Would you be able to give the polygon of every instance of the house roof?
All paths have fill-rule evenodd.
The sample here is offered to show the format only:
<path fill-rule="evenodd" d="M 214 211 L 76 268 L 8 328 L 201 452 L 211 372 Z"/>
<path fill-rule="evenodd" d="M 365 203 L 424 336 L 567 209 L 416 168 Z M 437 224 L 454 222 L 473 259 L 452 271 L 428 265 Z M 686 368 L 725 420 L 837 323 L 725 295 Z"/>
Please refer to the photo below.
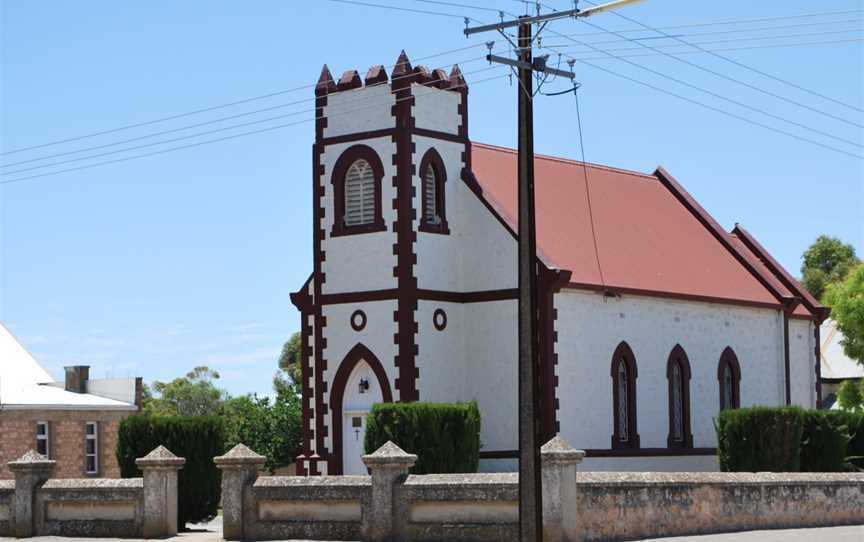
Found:
<path fill-rule="evenodd" d="M 744 245 L 726 232 L 663 169 L 647 174 L 537 154 L 534 164 L 538 255 L 549 266 L 572 271 L 569 287 L 575 287 L 739 303 L 748 305 L 778 307 L 781 301 L 796 297 L 752 253 L 738 250 Z M 472 171 L 486 200 L 513 231 L 517 231 L 516 150 L 472 142 Z"/>
<path fill-rule="evenodd" d="M 87 393 L 77 393 L 66 391 L 62 386 L 58 386 L 50 375 L 4 325 L 0 322 L 0 409 L 64 409 L 87 410 L 136 410 L 136 405 Z"/>
<path fill-rule="evenodd" d="M 837 328 L 835 321 L 829 319 L 822 323 L 820 334 L 822 343 L 820 347 L 821 359 L 820 358 L 821 371 L 820 375 L 823 380 L 857 379 L 864 378 L 864 366 L 851 359 L 845 354 L 841 343 L 843 335 Z"/>

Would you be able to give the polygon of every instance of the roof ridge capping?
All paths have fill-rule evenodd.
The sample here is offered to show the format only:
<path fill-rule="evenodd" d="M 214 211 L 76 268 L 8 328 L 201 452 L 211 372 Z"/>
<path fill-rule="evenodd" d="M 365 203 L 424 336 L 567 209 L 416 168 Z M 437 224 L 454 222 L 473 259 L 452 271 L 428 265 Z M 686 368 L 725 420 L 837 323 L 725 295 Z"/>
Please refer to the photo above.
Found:
<path fill-rule="evenodd" d="M 535 160 L 538 159 L 554 161 L 575 165 L 587 165 L 588 167 L 606 170 L 644 178 L 648 180 L 656 180 L 655 175 L 638 171 L 585 161 L 585 162 L 570 158 L 555 156 L 539 153 L 535 153 Z M 498 145 L 471 141 L 472 145 L 474 145 L 516 154 L 518 150 Z"/>
<path fill-rule="evenodd" d="M 663 166 L 658 165 L 653 174 L 661 183 L 684 206 L 729 252 L 735 259 L 757 279 L 764 288 L 770 292 L 787 311 L 791 312 L 802 299 L 779 291 L 772 281 L 773 277 L 766 276 L 762 271 L 750 261 L 748 257 L 739 250 L 731 240 L 731 234 L 727 233 L 719 224 L 683 187 Z"/>
<path fill-rule="evenodd" d="M 800 297 L 804 305 L 814 316 L 820 325 L 830 315 L 831 309 L 825 306 L 818 300 L 775 259 L 743 226 L 736 222 L 731 234 L 736 235 L 763 263 L 775 276 L 780 283 Z"/>

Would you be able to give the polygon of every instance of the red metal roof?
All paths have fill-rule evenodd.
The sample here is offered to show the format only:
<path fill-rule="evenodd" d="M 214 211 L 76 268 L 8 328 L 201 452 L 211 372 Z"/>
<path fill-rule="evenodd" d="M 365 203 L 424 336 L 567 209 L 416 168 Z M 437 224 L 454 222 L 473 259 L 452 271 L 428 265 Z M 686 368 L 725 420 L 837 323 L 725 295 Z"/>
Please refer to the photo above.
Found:
<path fill-rule="evenodd" d="M 778 306 L 778 298 L 792 295 L 771 273 L 761 274 L 749 257 L 736 251 L 735 241 L 673 180 L 661 170 L 650 175 L 564 159 L 538 155 L 534 159 L 538 254 L 548 265 L 572 271 L 571 286 L 635 293 L 735 302 L 751 305 Z M 472 142 L 472 170 L 487 201 L 515 231 L 517 215 L 516 172 L 517 156 L 514 150 Z M 584 172 L 586 168 L 597 247 L 595 254 Z"/>

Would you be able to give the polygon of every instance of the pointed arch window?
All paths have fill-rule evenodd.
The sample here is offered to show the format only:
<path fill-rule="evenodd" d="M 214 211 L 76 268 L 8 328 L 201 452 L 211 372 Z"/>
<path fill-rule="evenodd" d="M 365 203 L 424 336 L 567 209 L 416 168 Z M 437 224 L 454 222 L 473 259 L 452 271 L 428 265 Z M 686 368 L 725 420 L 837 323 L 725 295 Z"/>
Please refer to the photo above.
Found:
<path fill-rule="evenodd" d="M 613 354 L 611 366 L 613 409 L 613 432 L 611 445 L 612 449 L 633 448 L 639 448 L 639 436 L 637 430 L 636 387 L 637 369 L 635 357 L 627 342 L 621 342 Z"/>
<path fill-rule="evenodd" d="M 741 374 L 740 367 L 737 357 L 731 347 L 726 347 L 721 355 L 718 367 L 718 379 L 720 403 L 720 410 L 735 409 L 740 407 L 740 384 Z"/>
<path fill-rule="evenodd" d="M 331 180 L 334 190 L 333 195 L 334 219 L 331 235 L 335 236 L 364 233 L 387 230 L 383 220 L 381 202 L 381 184 L 383 176 L 383 165 L 374 150 L 365 145 L 355 145 L 344 151 L 335 164 Z"/>
<path fill-rule="evenodd" d="M 693 442 L 691 430 L 689 382 L 691 377 L 690 365 L 685 351 L 680 345 L 676 345 L 671 352 L 667 361 L 668 398 L 669 420 L 669 432 L 667 440 L 668 447 L 689 448 L 693 446 Z"/>
<path fill-rule="evenodd" d="M 420 231 L 435 233 L 449 233 L 446 217 L 445 187 L 446 177 L 446 171 L 443 161 L 438 153 L 434 148 L 430 148 L 425 154 L 420 162 L 419 173 L 421 177 L 421 211 Z"/>

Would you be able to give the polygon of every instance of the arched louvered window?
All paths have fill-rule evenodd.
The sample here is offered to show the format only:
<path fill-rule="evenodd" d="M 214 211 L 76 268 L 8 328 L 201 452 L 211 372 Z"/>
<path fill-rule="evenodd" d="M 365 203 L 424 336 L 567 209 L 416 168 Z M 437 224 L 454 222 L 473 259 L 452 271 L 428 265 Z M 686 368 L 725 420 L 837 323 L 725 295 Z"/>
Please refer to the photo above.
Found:
<path fill-rule="evenodd" d="M 446 217 L 445 191 L 444 187 L 446 180 L 446 170 L 440 156 L 434 148 L 430 148 L 424 155 L 420 163 L 419 172 L 421 183 L 421 211 L 420 231 L 445 234 L 449 233 Z"/>
<path fill-rule="evenodd" d="M 741 372 L 737 357 L 734 352 L 730 347 L 726 347 L 721 355 L 718 367 L 718 379 L 720 403 L 720 410 L 740 408 L 740 386 Z"/>
<path fill-rule="evenodd" d="M 613 405 L 613 431 L 611 447 L 615 449 L 639 447 L 639 436 L 637 432 L 636 389 L 637 366 L 635 358 L 632 351 L 626 342 L 621 342 L 613 354 L 611 366 Z"/>
<path fill-rule="evenodd" d="M 435 170 L 433 166 L 429 164 L 424 171 L 423 182 L 423 218 L 428 224 L 433 225 L 440 223 L 440 216 L 438 215 L 437 194 L 437 180 Z"/>
<path fill-rule="evenodd" d="M 355 161 L 347 171 L 345 181 L 345 191 L 344 222 L 347 227 L 371 224 L 375 221 L 376 210 L 375 199 L 375 181 L 371 165 L 365 160 L 361 159 Z"/>
<path fill-rule="evenodd" d="M 669 406 L 669 431 L 667 442 L 668 447 L 692 447 L 692 438 L 690 416 L 690 404 L 689 383 L 691 375 L 689 361 L 685 352 L 680 345 L 676 345 L 671 352 L 667 362 L 667 371 Z"/>
<path fill-rule="evenodd" d="M 333 187 L 333 215 L 325 212 L 324 216 L 334 216 L 331 236 L 338 236 L 383 231 L 387 230 L 383 218 L 381 204 L 381 184 L 384 173 L 383 165 L 375 150 L 365 145 L 354 145 L 344 151 L 334 165 L 331 180 Z"/>

